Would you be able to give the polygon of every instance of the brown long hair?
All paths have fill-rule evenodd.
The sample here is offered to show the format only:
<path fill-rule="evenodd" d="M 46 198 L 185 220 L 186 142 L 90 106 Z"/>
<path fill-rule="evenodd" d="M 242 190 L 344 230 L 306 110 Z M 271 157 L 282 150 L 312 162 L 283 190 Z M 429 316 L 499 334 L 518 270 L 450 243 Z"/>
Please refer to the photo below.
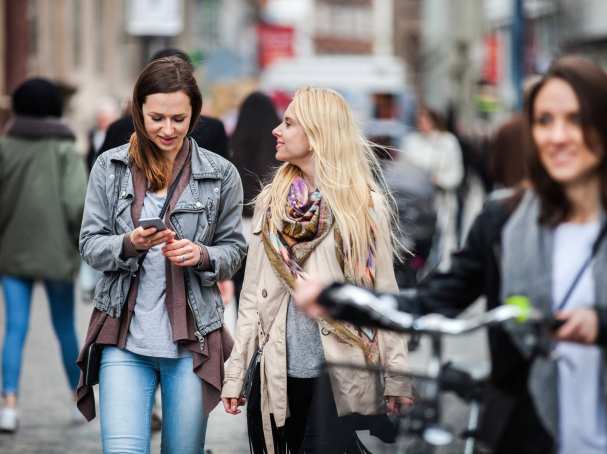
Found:
<path fill-rule="evenodd" d="M 530 91 L 526 105 L 527 120 L 532 132 L 534 123 L 534 105 L 539 92 L 549 80 L 557 78 L 567 82 L 576 94 L 580 107 L 581 126 L 583 131 L 584 140 L 590 151 L 600 156 L 599 170 L 601 194 L 600 198 L 603 207 L 607 207 L 607 165 L 604 148 L 607 144 L 607 74 L 590 60 L 577 56 L 565 56 L 556 60 L 542 78 Z M 541 207 L 539 222 L 545 225 L 554 226 L 565 221 L 571 214 L 572 207 L 565 194 L 563 186 L 550 177 L 540 160 L 536 145 L 531 134 L 530 151 L 528 155 L 528 166 L 529 176 L 533 186 L 540 199 Z"/>
<path fill-rule="evenodd" d="M 523 114 L 517 113 L 511 117 L 499 127 L 490 140 L 489 149 L 489 172 L 494 184 L 500 185 L 507 188 L 519 185 L 527 176 L 527 168 L 529 141 L 529 134 L 527 120 Z"/>
<path fill-rule="evenodd" d="M 129 154 L 133 164 L 144 173 L 152 190 L 157 191 L 167 186 L 169 181 L 171 164 L 148 136 L 145 128 L 142 107 L 146 100 L 147 96 L 158 93 L 170 93 L 182 91 L 190 98 L 192 113 L 188 129 L 188 136 L 197 122 L 202 106 L 202 97 L 192 71 L 192 66 L 181 58 L 172 56 L 151 61 L 143 70 L 139 76 L 134 87 L 131 108 L 135 131 L 130 140 Z"/>

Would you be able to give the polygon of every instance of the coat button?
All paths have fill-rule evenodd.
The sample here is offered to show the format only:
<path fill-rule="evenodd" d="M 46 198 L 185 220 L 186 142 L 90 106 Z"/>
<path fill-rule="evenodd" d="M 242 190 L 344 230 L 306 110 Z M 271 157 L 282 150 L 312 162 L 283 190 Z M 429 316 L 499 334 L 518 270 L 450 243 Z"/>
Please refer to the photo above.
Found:
<path fill-rule="evenodd" d="M 328 329 L 323 327 L 322 329 L 321 327 L 321 334 L 325 336 L 328 336 L 330 333 Z"/>
<path fill-rule="evenodd" d="M 215 187 L 214 190 L 215 193 L 218 193 L 219 192 L 219 188 L 217 187 Z"/>
<path fill-rule="evenodd" d="M 195 206 L 197 207 L 195 208 L 201 208 L 202 206 L 203 205 L 199 202 L 196 202 Z"/>
<path fill-rule="evenodd" d="M 267 297 L 267 290 L 265 289 L 263 289 L 261 295 L 262 293 L 262 297 L 265 298 Z"/>

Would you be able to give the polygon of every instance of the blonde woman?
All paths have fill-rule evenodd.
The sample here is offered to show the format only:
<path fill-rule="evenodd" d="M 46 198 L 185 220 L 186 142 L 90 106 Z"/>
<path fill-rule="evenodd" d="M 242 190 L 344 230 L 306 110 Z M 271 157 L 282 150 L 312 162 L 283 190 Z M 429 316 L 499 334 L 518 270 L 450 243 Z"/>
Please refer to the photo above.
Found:
<path fill-rule="evenodd" d="M 331 89 L 305 88 L 297 91 L 280 124 L 273 132 L 276 139 L 276 158 L 284 163 L 258 198 L 253 219 L 253 238 L 250 244 L 240 305 L 234 350 L 227 364 L 222 396 L 225 411 L 236 415 L 245 401 L 242 395 L 243 384 L 250 360 L 258 349 L 262 349 L 258 379 L 249 395 L 247 414 L 252 452 L 300 452 L 341 453 L 356 444 L 353 415 L 372 415 L 398 411 L 400 405 L 411 405 L 410 387 L 406 379 L 393 372 L 405 368 L 406 356 L 404 339 L 394 334 L 354 328 L 350 325 L 326 319 L 312 321 L 298 311 L 290 297 L 296 282 L 310 274 L 329 280 L 348 281 L 379 290 L 397 290 L 392 264 L 393 240 L 389 227 L 393 214 L 374 175 L 381 175 L 378 163 L 369 145 L 362 136 L 344 99 Z M 374 372 L 341 368 L 329 368 L 330 386 L 321 386 L 321 372 L 326 361 L 387 367 L 383 377 Z M 318 430 L 317 418 L 311 415 L 322 416 L 323 432 Z"/>

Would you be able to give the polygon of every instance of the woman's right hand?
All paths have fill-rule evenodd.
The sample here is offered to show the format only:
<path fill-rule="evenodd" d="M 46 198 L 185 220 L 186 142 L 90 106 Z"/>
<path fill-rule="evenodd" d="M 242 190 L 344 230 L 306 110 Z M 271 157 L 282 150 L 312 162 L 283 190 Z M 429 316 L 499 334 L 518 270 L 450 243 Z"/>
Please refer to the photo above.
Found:
<path fill-rule="evenodd" d="M 310 277 L 303 279 L 301 277 L 296 280 L 295 291 L 293 298 L 298 309 L 303 312 L 309 317 L 313 319 L 319 319 L 327 316 L 328 314 L 326 309 L 318 303 L 318 298 L 325 286 L 320 280 Z"/>
<path fill-rule="evenodd" d="M 142 251 L 147 250 L 157 245 L 172 241 L 176 235 L 174 231 L 167 229 L 159 231 L 154 227 L 150 227 L 144 230 L 142 226 L 138 227 L 130 233 L 129 238 L 135 249 Z"/>
<path fill-rule="evenodd" d="M 235 415 L 241 413 L 241 410 L 237 408 L 244 405 L 247 399 L 243 398 L 228 397 L 226 398 L 222 398 L 223 405 L 226 412 L 230 414 Z"/>

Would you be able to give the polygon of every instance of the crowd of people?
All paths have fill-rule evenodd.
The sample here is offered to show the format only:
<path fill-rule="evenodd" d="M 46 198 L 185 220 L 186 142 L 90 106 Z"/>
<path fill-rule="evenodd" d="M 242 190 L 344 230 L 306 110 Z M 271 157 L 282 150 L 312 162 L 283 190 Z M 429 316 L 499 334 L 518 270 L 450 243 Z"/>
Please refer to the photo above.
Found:
<path fill-rule="evenodd" d="M 203 100 L 188 56 L 175 48 L 158 52 L 139 74 L 126 115 L 119 119 L 114 104 L 101 105 L 86 160 L 76 151 L 75 135 L 61 120 L 64 102 L 54 82 L 38 78 L 25 81 L 12 93 L 12 118 L 0 140 L 0 282 L 4 296 L 5 324 L 2 353 L 2 400 L 0 431 L 14 433 L 19 429 L 19 384 L 34 282 L 43 282 L 74 405 L 74 423 L 96 417 L 94 386 L 98 384 L 102 452 L 148 452 L 156 416 L 164 453 L 203 453 L 209 412 L 221 402 L 226 412 L 235 416 L 245 404 L 250 448 L 252 453 L 368 453 L 356 432 L 363 429 L 393 443 L 395 437 L 385 433 L 391 419 L 415 406 L 413 383 L 402 373 L 408 367 L 406 338 L 393 332 L 368 328 L 331 318 L 317 300 L 329 298 L 322 288 L 334 281 L 374 292 L 396 294 L 400 310 L 416 314 L 439 313 L 454 317 L 484 295 L 489 309 L 500 305 L 511 296 L 525 295 L 539 311 L 562 321 L 550 342 L 555 355 L 538 357 L 524 350 L 521 332 L 496 326 L 488 331 L 492 365 L 479 438 L 496 453 L 607 453 L 607 417 L 604 348 L 607 344 L 607 309 L 604 296 L 606 178 L 607 74 L 594 63 L 577 56 L 561 57 L 526 94 L 526 108 L 497 130 L 489 143 L 486 172 L 495 189 L 468 231 L 459 222 L 462 199 L 457 191 L 466 175 L 466 142 L 447 130 L 443 117 L 427 105 L 417 106 L 417 130 L 404 137 L 395 163 L 380 162 L 377 145 L 364 138 L 344 97 L 329 88 L 299 88 L 281 117 L 268 96 L 256 91 L 242 101 L 236 126 L 229 138 L 220 120 L 201 115 Z M 86 335 L 80 344 L 76 335 L 74 278 L 79 269 L 92 310 Z M 236 331 L 224 327 L 224 304 L 238 305 Z M 156 413 L 157 389 L 161 396 L 162 421 Z M 349 366 L 325 368 L 327 363 L 341 363 Z M 397 294 L 406 285 L 414 291 Z"/>

